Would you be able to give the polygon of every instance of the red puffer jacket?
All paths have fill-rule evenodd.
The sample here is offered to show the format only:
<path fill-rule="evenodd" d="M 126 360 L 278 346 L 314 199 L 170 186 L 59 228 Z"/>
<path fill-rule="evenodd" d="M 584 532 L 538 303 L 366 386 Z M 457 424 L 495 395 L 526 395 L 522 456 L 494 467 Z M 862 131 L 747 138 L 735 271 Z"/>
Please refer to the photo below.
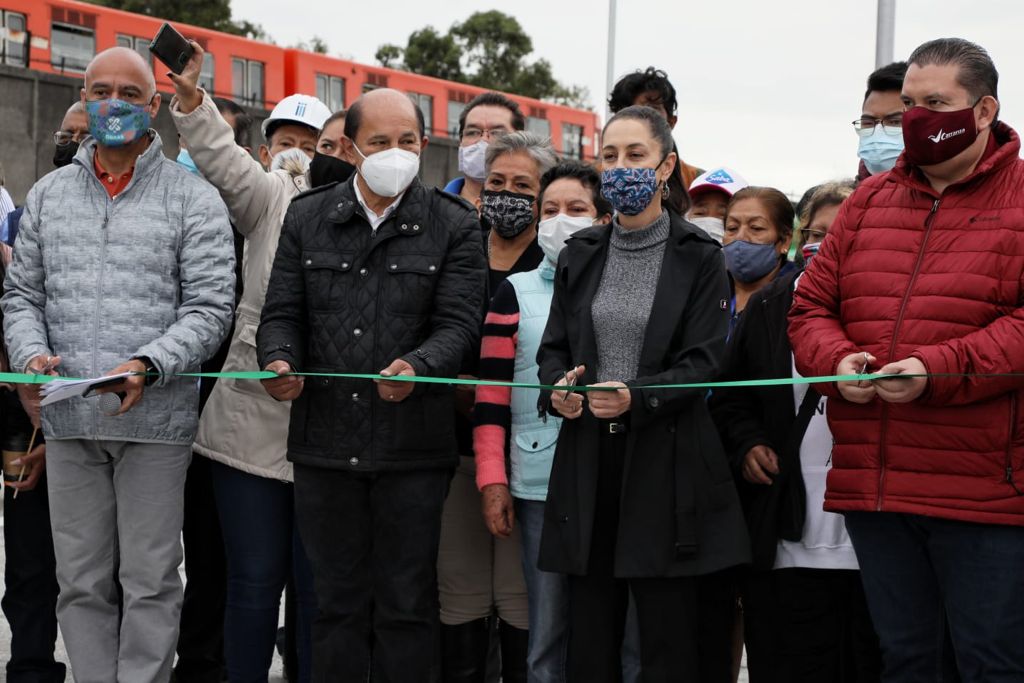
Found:
<path fill-rule="evenodd" d="M 998 124 L 985 156 L 972 175 L 937 194 L 902 156 L 893 172 L 870 178 L 844 203 L 826 241 L 797 286 L 788 329 L 799 371 L 805 375 L 831 375 L 843 357 L 864 350 L 877 357 L 878 365 L 911 357 L 919 358 L 931 373 L 1024 373 L 1024 162 L 1019 158 L 1020 138 L 1008 125 Z M 911 404 L 891 404 L 878 399 L 864 406 L 842 401 L 834 385 L 819 387 L 830 396 L 829 421 L 835 441 L 824 509 L 832 511 L 881 510 L 986 523 L 1024 525 L 1024 377 L 931 377 L 925 394 Z"/>

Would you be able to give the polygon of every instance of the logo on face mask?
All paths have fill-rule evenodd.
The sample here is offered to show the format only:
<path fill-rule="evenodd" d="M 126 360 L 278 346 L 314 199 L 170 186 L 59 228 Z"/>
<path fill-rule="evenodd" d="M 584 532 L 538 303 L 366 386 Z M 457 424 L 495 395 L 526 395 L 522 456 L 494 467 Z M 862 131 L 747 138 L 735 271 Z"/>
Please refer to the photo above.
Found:
<path fill-rule="evenodd" d="M 965 133 L 967 129 L 963 128 L 954 132 L 946 133 L 941 129 L 937 134 L 927 137 L 934 143 L 938 143 L 951 138 Z"/>
<path fill-rule="evenodd" d="M 90 133 L 101 146 L 118 147 L 128 145 L 137 141 L 148 131 L 151 121 L 148 104 L 136 104 L 113 98 L 112 99 L 87 101 L 86 106 L 89 122 Z"/>
<path fill-rule="evenodd" d="M 720 169 L 707 176 L 706 181 L 713 184 L 727 184 L 735 182 L 734 178 L 723 169 Z"/>

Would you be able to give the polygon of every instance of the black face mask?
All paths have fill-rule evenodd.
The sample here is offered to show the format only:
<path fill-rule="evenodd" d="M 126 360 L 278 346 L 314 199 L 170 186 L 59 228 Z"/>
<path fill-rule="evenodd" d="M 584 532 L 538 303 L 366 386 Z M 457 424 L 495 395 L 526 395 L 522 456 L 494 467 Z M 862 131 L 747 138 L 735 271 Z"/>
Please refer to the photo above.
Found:
<path fill-rule="evenodd" d="M 53 161 L 55 167 L 60 168 L 70 164 L 77 153 L 80 144 L 74 140 L 63 145 L 56 145 Z"/>
<path fill-rule="evenodd" d="M 346 182 L 355 172 L 357 167 L 345 161 L 332 156 L 323 154 L 316 151 L 309 167 L 311 186 L 315 188 L 335 182 Z"/>

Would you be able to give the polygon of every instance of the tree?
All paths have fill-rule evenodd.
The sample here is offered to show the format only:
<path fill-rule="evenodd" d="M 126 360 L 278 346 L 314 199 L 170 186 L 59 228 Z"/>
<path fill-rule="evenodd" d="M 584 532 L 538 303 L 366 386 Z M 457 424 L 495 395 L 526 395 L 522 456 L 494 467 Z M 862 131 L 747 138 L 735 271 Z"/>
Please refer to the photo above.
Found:
<path fill-rule="evenodd" d="M 375 54 L 375 58 L 384 68 L 401 69 L 405 68 L 402 62 L 403 49 L 397 45 L 391 44 L 384 44 L 379 47 Z"/>
<path fill-rule="evenodd" d="M 515 18 L 496 10 L 474 13 L 464 22 L 453 26 L 449 34 L 457 38 L 470 71 L 469 83 L 497 90 L 512 91 L 523 84 L 521 78 L 526 70 L 537 65 L 526 65 L 525 59 L 533 50 L 532 41 Z M 550 76 L 550 64 L 546 68 Z"/>
<path fill-rule="evenodd" d="M 318 36 L 314 35 L 308 43 L 305 41 L 301 41 L 293 46 L 297 49 L 318 54 L 327 54 L 329 49 L 326 41 Z"/>
<path fill-rule="evenodd" d="M 381 45 L 376 54 L 377 61 L 383 66 L 470 84 L 489 89 L 509 92 L 589 109 L 589 92 L 581 86 L 564 86 L 555 79 L 550 62 L 545 59 L 527 60 L 533 51 L 532 41 L 515 18 L 496 10 L 474 13 L 463 22 L 454 24 L 446 34 L 439 33 L 435 28 L 428 26 L 410 35 L 405 48 L 390 44 Z"/>
<path fill-rule="evenodd" d="M 269 40 L 262 26 L 243 20 L 238 21 L 232 20 L 229 0 L 87 0 L 90 2 L 112 8 L 162 18 L 171 18 L 175 21 L 261 40 Z"/>
<path fill-rule="evenodd" d="M 442 36 L 433 27 L 429 26 L 411 34 L 404 52 L 404 69 L 419 74 L 428 75 L 447 80 L 464 81 L 460 60 L 462 52 L 451 33 Z"/>

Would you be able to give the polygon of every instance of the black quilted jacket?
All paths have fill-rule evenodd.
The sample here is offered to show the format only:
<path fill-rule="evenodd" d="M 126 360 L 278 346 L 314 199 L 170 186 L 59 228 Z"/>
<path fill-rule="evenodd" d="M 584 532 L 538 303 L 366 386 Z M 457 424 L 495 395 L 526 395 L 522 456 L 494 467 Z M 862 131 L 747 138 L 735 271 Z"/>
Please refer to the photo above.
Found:
<path fill-rule="evenodd" d="M 412 364 L 418 375 L 455 377 L 466 353 L 479 339 L 479 317 L 486 286 L 487 267 L 476 213 L 461 199 L 414 181 L 393 214 L 374 233 L 354 195 L 353 180 L 327 186 L 294 198 L 286 215 L 256 339 L 260 366 L 282 359 L 300 371 L 377 373 L 399 357 Z M 407 399 L 399 403 L 381 401 L 373 381 L 308 377 L 302 394 L 292 405 L 288 445 L 289 460 L 306 465 L 366 472 L 455 466 L 457 462 L 454 428 L 453 389 L 447 385 L 419 385 Z"/>

